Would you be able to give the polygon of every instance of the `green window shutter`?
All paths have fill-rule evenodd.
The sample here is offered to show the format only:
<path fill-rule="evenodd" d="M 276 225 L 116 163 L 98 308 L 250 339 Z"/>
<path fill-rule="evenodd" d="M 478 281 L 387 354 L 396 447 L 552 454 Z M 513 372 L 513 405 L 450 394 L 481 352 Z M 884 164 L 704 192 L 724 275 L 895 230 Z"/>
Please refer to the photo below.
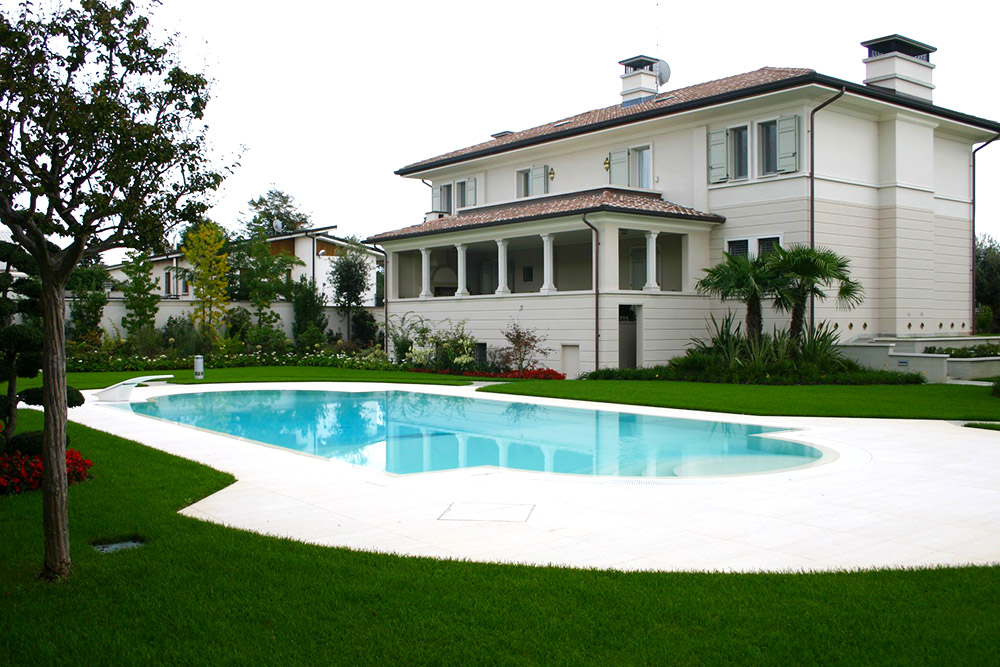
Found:
<path fill-rule="evenodd" d="M 465 185 L 465 206 L 475 206 L 477 202 L 476 199 L 476 179 L 471 178 L 466 180 Z"/>
<path fill-rule="evenodd" d="M 727 154 L 727 130 L 722 129 L 718 130 L 713 130 L 708 132 L 708 177 L 709 183 L 719 183 L 724 182 L 728 179 L 727 168 L 728 163 Z"/>
<path fill-rule="evenodd" d="M 547 193 L 548 183 L 548 167 L 544 165 L 540 166 L 532 166 L 530 170 L 529 182 L 530 180 L 529 195 L 533 196 Z"/>
<path fill-rule="evenodd" d="M 441 190 L 440 186 L 432 186 L 432 205 L 431 210 L 436 212 L 441 210 Z"/>
<path fill-rule="evenodd" d="M 799 143 L 798 132 L 798 116 L 791 116 L 777 119 L 777 171 L 783 174 L 798 171 L 798 147 Z"/>
<path fill-rule="evenodd" d="M 624 149 L 617 151 L 612 151 L 609 155 L 609 183 L 613 185 L 629 186 L 629 177 L 628 150 Z"/>

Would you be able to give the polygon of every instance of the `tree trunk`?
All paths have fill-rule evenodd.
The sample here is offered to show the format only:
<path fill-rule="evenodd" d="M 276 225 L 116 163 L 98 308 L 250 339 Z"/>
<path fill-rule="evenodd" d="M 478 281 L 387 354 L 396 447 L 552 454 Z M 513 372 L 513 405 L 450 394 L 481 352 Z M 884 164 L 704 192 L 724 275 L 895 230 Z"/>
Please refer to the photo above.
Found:
<path fill-rule="evenodd" d="M 344 342 L 349 342 L 352 340 L 351 331 L 351 308 L 348 304 L 346 311 L 346 330 L 347 334 Z"/>
<path fill-rule="evenodd" d="M 747 310 L 746 318 L 747 338 L 755 340 L 759 340 L 763 332 L 762 309 L 761 301 L 757 299 L 749 299 L 746 304 Z"/>
<path fill-rule="evenodd" d="M 8 413 L 3 434 L 6 443 L 9 444 L 10 440 L 16 432 L 17 422 L 17 371 L 16 364 L 11 364 L 11 371 L 7 381 Z"/>
<path fill-rule="evenodd" d="M 63 284 L 55 285 L 43 284 L 41 299 L 43 319 L 43 405 L 44 409 L 43 448 L 43 486 L 44 566 L 41 577 L 52 580 L 61 579 L 70 574 L 70 555 L 67 499 L 66 448 L 66 432 L 68 416 L 66 381 L 65 336 L 65 300 Z"/>
<path fill-rule="evenodd" d="M 806 307 L 804 301 L 796 301 L 793 306 L 791 312 L 791 318 L 789 328 L 789 333 L 793 340 L 801 340 L 804 327 L 804 316 Z"/>

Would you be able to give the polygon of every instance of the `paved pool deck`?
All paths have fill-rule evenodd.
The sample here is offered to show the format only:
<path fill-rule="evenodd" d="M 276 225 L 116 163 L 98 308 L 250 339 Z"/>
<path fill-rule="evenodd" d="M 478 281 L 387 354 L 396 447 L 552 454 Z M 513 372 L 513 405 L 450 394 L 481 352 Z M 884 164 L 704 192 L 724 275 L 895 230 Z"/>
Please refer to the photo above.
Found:
<path fill-rule="evenodd" d="M 777 417 L 761 417 L 475 393 L 475 388 L 371 383 L 262 383 L 235 385 L 167 385 L 134 389 L 132 401 L 166 394 L 243 389 L 303 389 L 357 391 L 402 390 L 501 400 L 774 426 L 796 430 L 780 437 L 823 448 L 831 462 L 783 472 L 717 478 L 595 478 L 484 468 L 396 476 L 132 414 L 92 399 L 70 412 L 71 420 L 234 474 L 238 482 L 182 510 L 184 515 L 240 529 L 333 547 L 459 560 L 643 571 L 811 571 L 1000 564 L 1000 432 L 966 428 L 944 421 Z"/>

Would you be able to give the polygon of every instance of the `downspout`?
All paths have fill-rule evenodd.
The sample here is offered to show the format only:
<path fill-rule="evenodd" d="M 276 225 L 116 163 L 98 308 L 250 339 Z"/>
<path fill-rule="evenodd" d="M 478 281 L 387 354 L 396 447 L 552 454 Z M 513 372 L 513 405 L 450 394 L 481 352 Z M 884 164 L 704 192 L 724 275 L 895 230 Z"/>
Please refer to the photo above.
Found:
<path fill-rule="evenodd" d="M 972 236 L 971 259 L 971 280 L 972 294 L 970 328 L 970 333 L 975 334 L 976 294 L 976 208 L 976 153 L 1000 138 L 1000 134 L 998 134 L 986 142 L 972 151 L 972 171 L 971 178 L 972 182 L 971 197 L 971 210 Z"/>
<path fill-rule="evenodd" d="M 810 141 L 809 154 L 810 163 L 809 172 L 809 246 L 811 250 L 815 248 L 815 114 L 834 102 L 845 94 L 847 88 L 842 86 L 838 93 L 815 108 L 810 112 L 809 129 L 809 137 Z M 814 296 L 810 294 L 809 305 L 809 328 L 812 333 L 815 327 L 815 301 Z"/>
<path fill-rule="evenodd" d="M 595 354 L 595 371 L 599 369 L 599 302 L 600 292 L 599 287 L 600 245 L 599 232 L 597 228 L 587 220 L 587 213 L 582 214 L 582 221 L 593 231 L 594 245 L 594 328 Z"/>
<path fill-rule="evenodd" d="M 389 341 L 388 326 L 389 281 L 389 265 L 387 252 L 373 244 L 369 247 L 382 255 L 384 259 L 383 284 L 383 329 L 385 338 L 383 348 L 388 355 L 388 345 Z"/>

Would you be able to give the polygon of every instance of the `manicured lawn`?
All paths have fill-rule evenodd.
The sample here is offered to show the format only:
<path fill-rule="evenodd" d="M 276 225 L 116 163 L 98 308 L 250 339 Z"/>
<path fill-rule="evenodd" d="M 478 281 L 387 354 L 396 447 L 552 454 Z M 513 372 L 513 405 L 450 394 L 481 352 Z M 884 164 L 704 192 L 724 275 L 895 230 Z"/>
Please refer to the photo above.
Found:
<path fill-rule="evenodd" d="M 230 483 L 230 476 L 112 436 L 71 424 L 72 443 L 94 460 L 93 479 L 70 489 L 69 499 L 74 573 L 65 583 L 51 584 L 34 580 L 42 558 L 40 493 L 0 499 L 0 664 L 475 664 L 989 664 L 995 660 L 997 621 L 1000 616 L 1000 568 L 977 568 L 814 574 L 753 574 L 626 573 L 449 562 L 359 553 L 278 540 L 181 517 L 176 510 Z M 139 536 L 148 540 L 143 548 L 103 556 L 91 550 L 91 542 Z M 25 410 L 21 427 L 38 428 L 39 414 Z"/>
<path fill-rule="evenodd" d="M 571 381 L 530 381 L 488 387 L 480 390 L 508 394 L 525 395 L 758 415 L 780 415 L 1000 421 L 1000 398 L 992 396 L 990 387 L 962 385 L 775 386 L 718 384 L 662 381 L 575 380 Z"/>
<path fill-rule="evenodd" d="M 411 383 L 457 385 L 467 384 L 473 379 L 450 376 L 402 371 L 366 371 L 339 368 L 278 366 L 274 367 L 257 367 L 206 369 L 204 380 L 195 380 L 192 368 L 162 371 L 71 372 L 67 374 L 67 383 L 79 389 L 94 389 L 103 388 L 130 378 L 145 376 L 174 374 L 174 378 L 168 382 L 180 384 L 203 384 L 236 382 L 333 381 L 406 382 Z M 18 379 L 18 389 L 41 385 L 43 379 L 39 376 L 33 379 Z M 6 387 L 5 381 L 0 387 Z"/>
<path fill-rule="evenodd" d="M 1000 424 L 996 423 L 968 423 L 964 425 L 967 427 L 988 430 L 1000 431 Z"/>

